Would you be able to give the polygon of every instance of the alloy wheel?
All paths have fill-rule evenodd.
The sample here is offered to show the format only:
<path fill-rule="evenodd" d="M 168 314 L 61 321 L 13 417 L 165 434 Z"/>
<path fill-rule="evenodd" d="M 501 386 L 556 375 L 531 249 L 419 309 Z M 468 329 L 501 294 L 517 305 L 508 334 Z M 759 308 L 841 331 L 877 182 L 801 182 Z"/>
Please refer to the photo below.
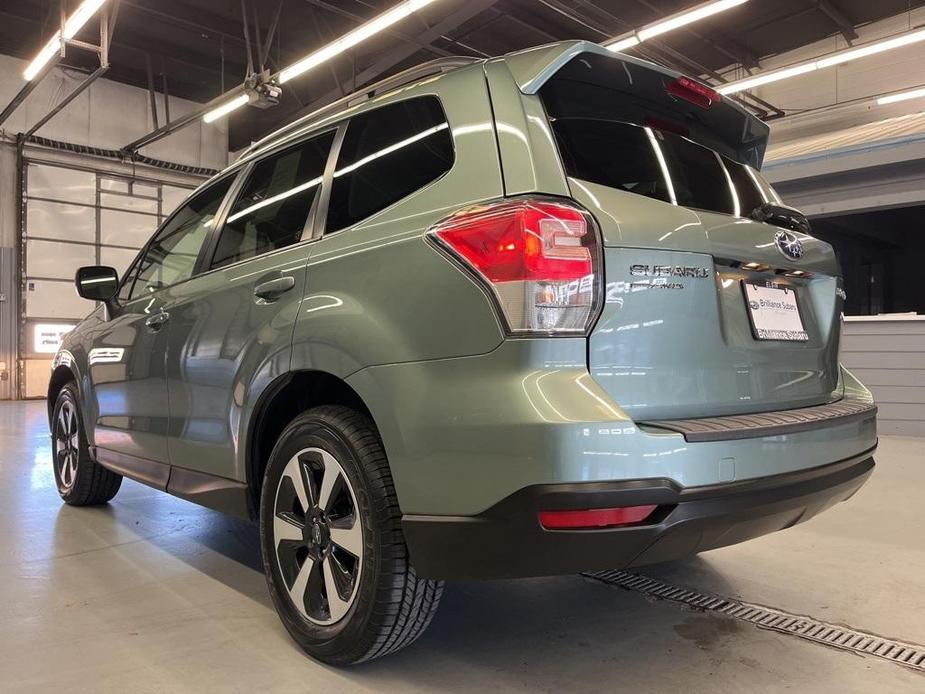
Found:
<path fill-rule="evenodd" d="M 75 483 L 80 455 L 79 425 L 77 415 L 76 408 L 72 402 L 66 400 L 60 408 L 55 424 L 54 442 L 55 448 L 55 462 L 61 486 L 65 490 L 71 489 Z"/>
<path fill-rule="evenodd" d="M 351 607 L 356 596 L 364 555 L 362 528 L 355 493 L 343 468 L 332 454 L 319 448 L 306 448 L 294 455 L 285 466 L 276 489 L 273 512 L 273 544 L 279 569 L 290 599 L 301 615 L 315 624 L 327 626 L 340 621 Z"/>

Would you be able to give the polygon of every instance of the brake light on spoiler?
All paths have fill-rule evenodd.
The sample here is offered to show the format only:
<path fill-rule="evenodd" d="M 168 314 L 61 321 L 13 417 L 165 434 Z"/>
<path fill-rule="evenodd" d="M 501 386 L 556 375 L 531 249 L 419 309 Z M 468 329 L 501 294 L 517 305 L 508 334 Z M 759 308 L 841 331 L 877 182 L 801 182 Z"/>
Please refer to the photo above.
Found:
<path fill-rule="evenodd" d="M 463 209 L 438 223 L 429 230 L 429 236 L 473 272 L 493 294 L 510 331 L 517 334 L 584 334 L 590 329 L 600 297 L 601 240 L 590 215 L 569 202 L 538 198 L 519 198 L 494 202 Z"/>
<path fill-rule="evenodd" d="M 722 95 L 711 88 L 697 81 L 687 77 L 681 76 L 668 83 L 666 91 L 670 94 L 685 100 L 703 109 L 710 109 L 713 105 L 722 102 Z"/>

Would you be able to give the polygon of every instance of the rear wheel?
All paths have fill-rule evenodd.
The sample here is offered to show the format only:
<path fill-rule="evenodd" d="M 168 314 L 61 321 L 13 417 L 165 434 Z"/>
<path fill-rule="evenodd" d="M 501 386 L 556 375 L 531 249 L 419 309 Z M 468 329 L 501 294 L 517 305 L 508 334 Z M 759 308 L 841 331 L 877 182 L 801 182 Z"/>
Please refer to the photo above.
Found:
<path fill-rule="evenodd" d="M 112 499 L 120 488 L 122 476 L 107 470 L 94 461 L 90 455 L 88 443 L 83 429 L 76 386 L 71 382 L 62 388 L 57 397 L 51 427 L 54 474 L 59 494 L 66 504 L 78 506 L 103 504 Z"/>
<path fill-rule="evenodd" d="M 332 664 L 349 664 L 380 657 L 410 644 L 425 630 L 437 608 L 443 587 L 442 582 L 418 578 L 409 560 L 400 525 L 401 516 L 384 450 L 370 418 L 344 407 L 318 407 L 299 416 L 285 429 L 271 454 L 264 479 L 261 502 L 261 536 L 264 565 L 272 599 L 287 630 L 309 655 Z"/>

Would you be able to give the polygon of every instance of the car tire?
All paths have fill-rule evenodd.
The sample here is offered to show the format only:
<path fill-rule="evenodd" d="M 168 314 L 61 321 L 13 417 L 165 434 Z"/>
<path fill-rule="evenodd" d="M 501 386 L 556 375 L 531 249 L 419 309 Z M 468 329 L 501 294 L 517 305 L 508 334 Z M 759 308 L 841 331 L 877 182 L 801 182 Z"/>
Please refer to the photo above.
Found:
<path fill-rule="evenodd" d="M 325 406 L 308 410 L 289 424 L 278 439 L 265 469 L 260 506 L 260 530 L 263 561 L 271 598 L 287 631 L 308 655 L 330 664 L 344 665 L 367 661 L 396 651 L 414 642 L 429 625 L 442 596 L 443 582 L 419 578 L 410 562 L 401 527 L 401 515 L 386 455 L 374 423 L 365 415 L 341 406 Z"/>
<path fill-rule="evenodd" d="M 56 484 L 59 494 L 65 503 L 74 506 L 84 506 L 105 504 L 113 498 L 120 488 L 122 476 L 101 466 L 92 458 L 84 429 L 76 384 L 68 383 L 60 391 L 56 400 L 51 423 L 53 466 Z"/>

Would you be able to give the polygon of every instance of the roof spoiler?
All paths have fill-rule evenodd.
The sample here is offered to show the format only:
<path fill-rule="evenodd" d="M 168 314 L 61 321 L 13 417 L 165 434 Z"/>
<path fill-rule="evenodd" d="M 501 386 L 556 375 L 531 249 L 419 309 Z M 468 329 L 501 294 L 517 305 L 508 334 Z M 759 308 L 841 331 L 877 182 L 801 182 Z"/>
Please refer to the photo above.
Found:
<path fill-rule="evenodd" d="M 575 40 L 549 44 L 511 53 L 497 59 L 505 62 L 521 92 L 525 94 L 536 94 L 551 77 L 578 55 L 591 53 L 616 59 L 662 74 L 670 81 L 685 75 L 652 62 L 635 58 L 623 53 L 616 53 L 598 44 L 586 41 Z M 743 126 L 735 148 L 743 152 L 742 161 L 760 169 L 762 163 L 769 133 L 768 126 L 733 99 L 724 95 L 722 105 L 741 113 Z"/>

